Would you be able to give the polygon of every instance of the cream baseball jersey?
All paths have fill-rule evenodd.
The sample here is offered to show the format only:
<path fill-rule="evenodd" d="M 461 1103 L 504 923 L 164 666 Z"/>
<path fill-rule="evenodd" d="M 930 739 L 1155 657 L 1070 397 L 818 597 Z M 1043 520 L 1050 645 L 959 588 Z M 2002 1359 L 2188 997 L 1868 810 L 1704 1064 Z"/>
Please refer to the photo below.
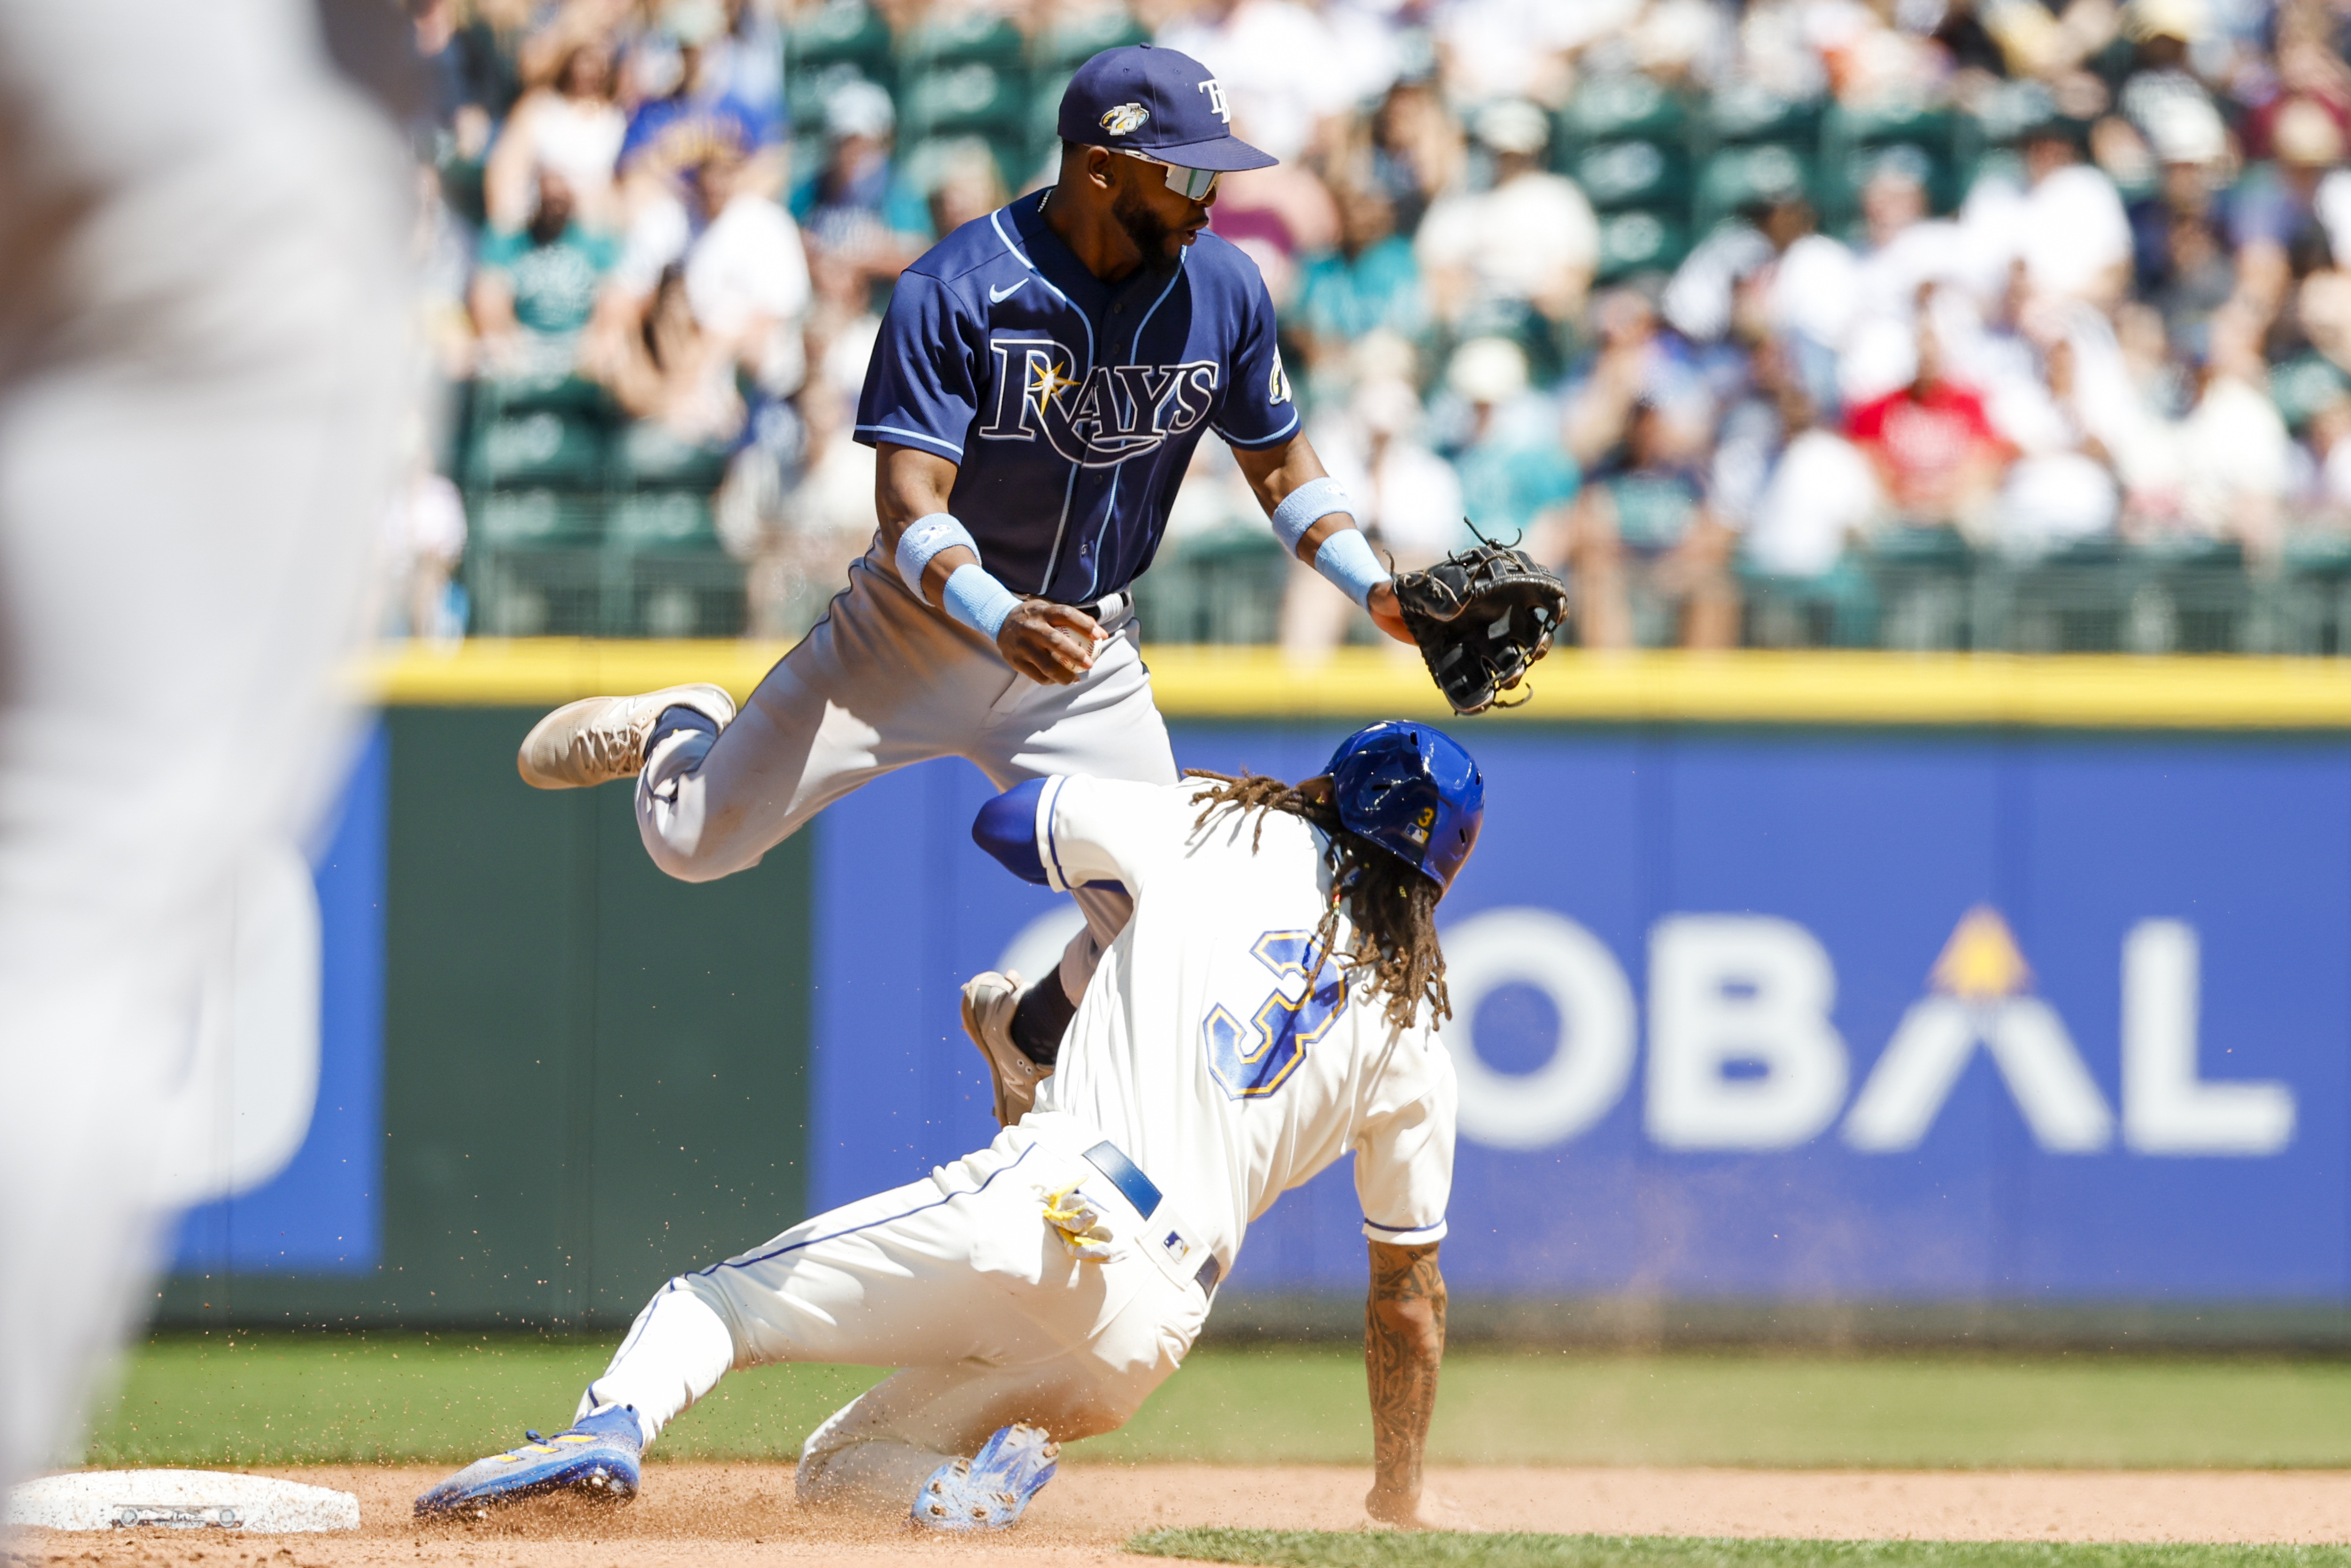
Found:
<path fill-rule="evenodd" d="M 1101 1129 L 1168 1195 L 1228 1270 L 1249 1224 L 1278 1197 L 1353 1151 L 1365 1235 L 1392 1244 L 1426 1244 L 1444 1236 L 1455 1138 L 1456 1087 L 1452 1061 L 1424 1010 L 1412 1028 L 1393 1030 L 1366 974 L 1346 980 L 1333 963 L 1307 975 L 1308 947 L 1331 893 L 1323 834 L 1299 817 L 1275 813 L 1225 813 L 1197 831 L 1199 783 L 1157 786 L 1092 778 L 1044 779 L 1035 814 L 1036 851 L 1054 888 L 1117 881 L 1135 898 L 1134 916 L 1108 951 L 1071 1023 L 1036 1109 L 1067 1113 Z M 1343 919 L 1339 945 L 1353 941 Z"/>

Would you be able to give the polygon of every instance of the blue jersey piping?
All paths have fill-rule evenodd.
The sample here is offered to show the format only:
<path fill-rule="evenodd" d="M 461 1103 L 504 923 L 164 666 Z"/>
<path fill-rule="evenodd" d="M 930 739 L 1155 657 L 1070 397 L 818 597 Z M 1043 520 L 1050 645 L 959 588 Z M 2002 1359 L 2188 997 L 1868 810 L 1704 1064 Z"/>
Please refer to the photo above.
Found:
<path fill-rule="evenodd" d="M 1060 289 L 1005 233 L 1000 220 L 1007 208 L 989 214 L 988 223 L 1009 253 L 1078 316 L 1086 331 L 1088 361 L 1084 372 L 1091 374 L 1095 347 L 1090 318 L 1063 290 Z M 1068 477 L 1052 546 L 1038 592 L 1041 595 L 1048 593 L 1058 570 L 1059 555 L 1063 545 L 1079 469 L 1074 464 Z"/>
<path fill-rule="evenodd" d="M 1270 435 L 1252 441 L 1244 441 L 1231 435 L 1220 426 L 1211 423 L 1209 428 L 1230 445 L 1246 450 L 1261 450 L 1290 435 L 1298 426 L 1300 417 L 1294 407 L 1291 420 L 1279 431 Z"/>
<path fill-rule="evenodd" d="M 1053 819 L 1058 810 L 1058 799 L 1063 782 L 1058 779 L 1040 798 L 1040 809 L 1044 816 L 1048 853 L 1051 856 L 1051 872 L 1064 892 L 1071 886 L 1060 860 L 1056 832 L 1053 824 Z"/>
<path fill-rule="evenodd" d="M 1425 1225 L 1414 1226 L 1390 1226 L 1369 1220 L 1365 1216 L 1364 1224 L 1373 1228 L 1394 1233 L 1407 1233 L 1430 1229 L 1444 1223 L 1443 1218 Z"/>
<path fill-rule="evenodd" d="M 998 1177 L 1019 1166 L 1040 1145 L 1032 1144 L 1012 1161 L 993 1173 L 969 1192 L 950 1193 L 904 1211 L 821 1236 L 814 1237 L 747 1258 L 726 1260 L 695 1271 L 697 1276 L 709 1276 L 725 1268 L 744 1268 L 823 1242 L 896 1221 L 961 1197 L 974 1196 L 985 1190 Z"/>
<path fill-rule="evenodd" d="M 1113 470 L 1113 485 L 1102 528 L 1098 535 L 1086 599 L 1090 601 L 1098 597 L 1100 571 L 1107 534 L 1115 517 L 1116 494 L 1123 468 L 1123 465 Z M 1140 340 L 1153 317 L 1184 275 L 1184 265 L 1189 251 L 1179 251 L 1176 265 L 1166 284 L 1142 318 L 1131 340 L 1127 365 L 1138 364 Z"/>
<path fill-rule="evenodd" d="M 964 448 L 935 436 L 898 426 L 883 424 L 861 424 L 853 427 L 853 434 L 875 434 L 938 447 L 950 454 L 960 463 L 964 456 Z"/>

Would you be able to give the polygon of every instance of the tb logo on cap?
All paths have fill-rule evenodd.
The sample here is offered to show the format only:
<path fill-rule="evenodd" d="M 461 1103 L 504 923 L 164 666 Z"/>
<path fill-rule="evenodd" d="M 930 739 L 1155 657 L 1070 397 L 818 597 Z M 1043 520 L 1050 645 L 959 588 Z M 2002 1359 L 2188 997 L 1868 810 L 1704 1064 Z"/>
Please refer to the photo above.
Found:
<path fill-rule="evenodd" d="M 1217 80 L 1212 78 L 1198 83 L 1196 89 L 1208 94 L 1211 110 L 1225 123 L 1229 125 L 1231 117 L 1223 89 Z"/>

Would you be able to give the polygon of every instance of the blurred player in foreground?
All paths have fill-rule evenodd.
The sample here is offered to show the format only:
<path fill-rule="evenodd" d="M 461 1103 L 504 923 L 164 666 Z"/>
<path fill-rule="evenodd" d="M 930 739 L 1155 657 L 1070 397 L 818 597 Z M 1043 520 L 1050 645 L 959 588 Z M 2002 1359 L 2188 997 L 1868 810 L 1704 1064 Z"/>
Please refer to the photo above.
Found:
<path fill-rule="evenodd" d="M 1228 443 L 1279 538 L 1401 640 L 1411 641 L 1392 585 L 1305 436 L 1277 348 L 1275 312 L 1256 266 L 1207 226 L 1220 175 L 1276 162 L 1232 135 L 1223 88 L 1200 63 L 1173 50 L 1137 46 L 1101 52 L 1076 72 L 1058 110 L 1063 155 L 1056 184 L 956 229 L 906 270 L 896 286 L 867 371 L 854 437 L 877 448 L 877 538 L 820 625 L 768 674 L 739 714 L 726 691 L 700 685 L 574 702 L 545 717 L 522 742 L 517 767 L 534 787 L 569 789 L 633 777 L 642 840 L 664 873 L 703 882 L 748 868 L 826 805 L 881 774 L 933 758 L 967 757 L 1000 789 L 1050 773 L 1173 783 L 1177 769 L 1144 666 L 1129 585 L 1152 560 L 1193 450 L 1210 430 Z M 966 1028 L 994 1060 L 1019 1050 L 1050 1062 L 1100 952 L 1127 917 L 1123 893 L 1079 890 L 1089 927 L 1071 940 L 1055 983 L 1019 988 L 991 973 L 967 988 Z"/>
<path fill-rule="evenodd" d="M 944 1531 L 1008 1528 L 1055 1469 L 1058 1442 L 1115 1430 L 1179 1364 L 1253 1220 L 1280 1195 L 1353 1151 L 1371 1260 L 1365 1349 L 1376 1444 L 1372 1516 L 1407 1526 L 1422 1521 L 1421 1463 L 1444 1341 L 1446 1294 L 1437 1266 L 1455 1147 L 1455 1072 L 1435 1027 L 1449 1011 L 1433 913 L 1479 835 L 1484 786 L 1471 758 L 1440 731 L 1386 722 L 1348 737 L 1322 775 L 1293 787 L 1261 776 L 1156 785 L 1058 776 L 1020 785 L 982 808 L 974 836 L 1017 874 L 1058 889 L 1115 883 L 1134 898 L 1134 918 L 1104 954 L 1035 1107 L 987 1146 L 912 1184 L 816 1218 L 731 1260 L 671 1281 L 641 1313 L 608 1369 L 585 1390 L 572 1428 L 470 1466 L 417 1500 L 419 1514 L 445 1514 L 555 1490 L 633 1496 L 643 1447 L 730 1369 L 803 1360 L 904 1367 L 825 1421 L 805 1444 L 797 1476 L 803 1500 L 849 1503 Z"/>
<path fill-rule="evenodd" d="M 53 1458 L 98 1360 L 127 1329 L 157 1254 L 159 1158 L 196 1032 L 204 974 L 225 946 L 239 865 L 304 833 L 332 779 L 341 659 L 357 627 L 361 570 L 386 492 L 402 382 L 398 149 L 387 130 L 328 73 L 310 8 L 285 0 L 191 5 L 155 0 L 0 0 L 0 1485 Z"/>

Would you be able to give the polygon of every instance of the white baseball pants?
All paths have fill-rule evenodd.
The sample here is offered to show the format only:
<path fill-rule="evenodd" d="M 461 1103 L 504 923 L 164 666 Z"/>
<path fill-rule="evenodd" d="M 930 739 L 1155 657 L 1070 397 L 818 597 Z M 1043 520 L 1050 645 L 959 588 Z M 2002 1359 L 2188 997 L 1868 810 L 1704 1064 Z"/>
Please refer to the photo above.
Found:
<path fill-rule="evenodd" d="M 96 1364 L 131 1323 L 155 1259 L 157 1159 L 170 1092 L 190 1067 L 201 972 L 227 929 L 234 873 L 259 847 L 300 836 L 330 782 L 340 706 L 334 678 L 356 626 L 360 580 L 388 476 L 402 379 L 402 172 L 394 139 L 329 78 L 308 6 L 294 0 L 0 0 L 0 1486 L 54 1458 Z"/>
<path fill-rule="evenodd" d="M 1172 784 L 1178 777 L 1165 724 L 1155 706 L 1131 609 L 1108 617 L 1092 670 L 1073 685 L 1045 685 L 1015 673 L 989 641 L 915 600 L 877 540 L 818 626 L 775 666 L 720 736 L 681 731 L 658 745 L 640 777 L 635 806 L 644 844 L 659 867 L 683 881 L 708 881 L 748 868 L 828 804 L 872 779 L 911 764 L 944 757 L 967 758 L 1000 789 L 1050 773 Z M 1061 975 L 1071 998 L 1081 997 L 1101 953 L 1130 917 L 1133 904 L 1122 891 L 1081 890 L 1075 896 L 1090 923 L 1066 951 Z"/>
<path fill-rule="evenodd" d="M 729 1371 L 779 1362 L 817 1362 L 902 1367 L 826 1421 L 808 1440 L 798 1470 L 801 1499 L 904 1514 L 929 1477 L 953 1456 L 969 1457 L 999 1427 L 1028 1421 L 1063 1441 L 1115 1430 L 1178 1365 L 1207 1318 L 1207 1293 L 1155 1261 L 1141 1233 L 1142 1218 L 1079 1153 L 1100 1138 L 1068 1117 L 1047 1113 L 1004 1130 L 991 1145 L 921 1180 L 815 1218 L 725 1263 L 671 1281 L 640 1314 L 606 1372 L 587 1388 L 579 1414 L 609 1403 L 633 1406 L 647 1442 Z M 1073 1260 L 1041 1218 L 1047 1196 L 1082 1183 L 1104 1214 L 1118 1253 L 1103 1263 Z"/>

